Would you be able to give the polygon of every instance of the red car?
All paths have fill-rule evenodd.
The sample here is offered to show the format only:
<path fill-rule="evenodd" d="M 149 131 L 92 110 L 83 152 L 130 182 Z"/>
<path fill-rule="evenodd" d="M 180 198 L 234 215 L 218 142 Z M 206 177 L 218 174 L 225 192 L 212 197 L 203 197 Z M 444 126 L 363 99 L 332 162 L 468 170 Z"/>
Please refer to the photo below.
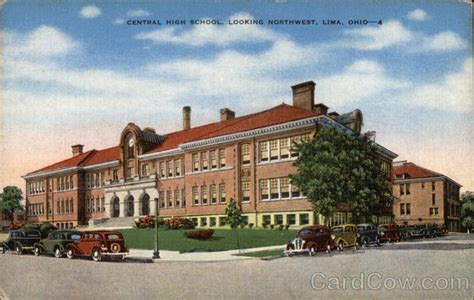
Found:
<path fill-rule="evenodd" d="M 297 253 L 307 253 L 311 256 L 314 255 L 318 251 L 325 251 L 329 253 L 335 247 L 334 242 L 331 236 L 331 231 L 329 227 L 318 225 L 311 226 L 306 226 L 299 230 L 296 238 L 287 244 L 287 247 L 284 253 L 287 257 Z"/>
<path fill-rule="evenodd" d="M 400 242 L 401 238 L 401 235 L 398 224 L 382 224 L 378 226 L 378 230 L 379 240 L 382 242 Z"/>
<path fill-rule="evenodd" d="M 120 232 L 112 231 L 87 231 L 82 234 L 80 239 L 72 243 L 66 244 L 66 256 L 70 259 L 77 257 L 91 257 L 95 262 L 101 261 L 103 257 L 110 257 L 124 259 L 129 255 L 129 251 Z"/>

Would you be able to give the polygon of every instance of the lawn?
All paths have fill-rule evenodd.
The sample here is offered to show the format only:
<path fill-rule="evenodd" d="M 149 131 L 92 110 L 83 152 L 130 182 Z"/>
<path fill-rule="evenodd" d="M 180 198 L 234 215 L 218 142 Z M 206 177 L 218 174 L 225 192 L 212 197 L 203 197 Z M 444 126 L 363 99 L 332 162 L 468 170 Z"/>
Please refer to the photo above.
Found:
<path fill-rule="evenodd" d="M 283 255 L 283 249 L 280 249 L 276 250 L 269 250 L 250 252 L 238 254 L 240 256 L 256 257 L 260 258 L 267 257 L 282 257 Z"/>
<path fill-rule="evenodd" d="M 185 230 L 169 230 L 159 229 L 159 249 L 184 252 L 203 251 L 222 251 L 234 249 L 238 249 L 237 242 L 234 231 L 229 229 L 216 229 L 212 238 L 206 241 L 195 240 L 186 238 L 184 235 Z M 278 245 L 283 245 L 296 236 L 296 230 L 287 230 L 257 229 L 239 229 L 237 231 L 242 249 Z M 140 229 L 134 228 L 132 229 L 125 229 L 119 230 L 124 236 L 126 243 L 130 248 L 139 249 L 154 249 L 154 229 Z"/>

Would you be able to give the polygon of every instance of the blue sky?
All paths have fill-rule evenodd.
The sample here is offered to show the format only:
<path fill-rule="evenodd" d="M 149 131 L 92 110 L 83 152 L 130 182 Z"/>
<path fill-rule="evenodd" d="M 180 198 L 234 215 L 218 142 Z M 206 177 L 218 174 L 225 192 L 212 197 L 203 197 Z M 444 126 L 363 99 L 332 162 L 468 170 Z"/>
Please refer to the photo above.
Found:
<path fill-rule="evenodd" d="M 2 84 L 5 91 L 2 130 L 3 139 L 2 146 L 0 185 L 17 184 L 23 186 L 20 176 L 32 170 L 69 156 L 69 144 L 84 143 L 87 149 L 109 147 L 117 144 L 120 132 L 128 122 L 154 127 L 160 133 L 178 130 L 181 123 L 181 106 L 192 105 L 192 124 L 197 125 L 218 120 L 218 108 L 229 107 L 241 115 L 272 107 L 283 102 L 291 104 L 291 85 L 308 80 L 316 81 L 316 100 L 341 113 L 359 108 L 364 112 L 364 130 L 377 130 L 377 141 L 400 155 L 400 159 L 406 159 L 445 174 L 456 180 L 470 190 L 474 189 L 473 170 L 473 130 L 471 18 L 470 4 L 446 1 L 441 3 L 419 1 L 403 4 L 397 1 L 380 4 L 376 2 L 304 2 L 194 3 L 157 2 L 153 3 L 70 2 L 33 4 L 23 1 L 11 1 L 2 7 L 5 64 Z M 267 19 L 314 19 L 319 23 L 315 26 L 267 25 Z M 261 19 L 265 25 L 227 25 L 228 20 Z M 220 19 L 225 25 L 190 25 L 190 19 Z M 127 25 L 127 20 L 161 20 L 162 26 L 145 25 L 139 26 Z M 382 20 L 382 24 L 350 25 L 348 20 Z M 179 26 L 164 25 L 166 19 L 185 19 L 188 24 Z M 322 25 L 322 20 L 338 19 L 345 25 Z"/>

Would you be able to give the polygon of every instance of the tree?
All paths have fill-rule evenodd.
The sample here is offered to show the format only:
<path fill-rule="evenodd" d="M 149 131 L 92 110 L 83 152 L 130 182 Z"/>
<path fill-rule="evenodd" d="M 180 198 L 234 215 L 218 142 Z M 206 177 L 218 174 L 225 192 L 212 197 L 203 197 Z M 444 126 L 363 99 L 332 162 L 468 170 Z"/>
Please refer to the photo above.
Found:
<path fill-rule="evenodd" d="M 6 186 L 3 190 L 3 194 L 0 203 L 0 212 L 1 210 L 12 223 L 13 219 L 14 212 L 18 210 L 23 211 L 24 209 L 20 202 L 23 198 L 21 189 L 15 186 Z"/>
<path fill-rule="evenodd" d="M 228 205 L 225 210 L 225 213 L 227 217 L 226 220 L 226 224 L 230 225 L 230 226 L 234 231 L 236 238 L 239 251 L 240 253 L 241 246 L 240 248 L 240 243 L 237 231 L 238 226 L 240 226 L 243 222 L 242 216 L 241 215 L 241 211 L 238 206 L 236 202 L 233 198 L 230 198 L 230 201 Z"/>
<path fill-rule="evenodd" d="M 461 197 L 461 218 L 462 226 L 469 232 L 471 232 L 474 227 L 474 192 L 470 192 L 468 191 L 464 193 L 463 193 Z"/>
<path fill-rule="evenodd" d="M 317 137 L 307 142 L 303 141 L 291 146 L 300 154 L 295 163 L 298 173 L 290 175 L 291 182 L 298 186 L 312 204 L 314 210 L 324 216 L 326 220 L 335 213 L 341 204 L 347 204 L 356 221 L 365 216 L 380 215 L 393 201 L 389 180 L 384 173 L 381 166 L 381 162 L 378 158 L 377 149 L 366 136 L 353 133 L 346 133 L 332 126 L 318 127 Z"/>

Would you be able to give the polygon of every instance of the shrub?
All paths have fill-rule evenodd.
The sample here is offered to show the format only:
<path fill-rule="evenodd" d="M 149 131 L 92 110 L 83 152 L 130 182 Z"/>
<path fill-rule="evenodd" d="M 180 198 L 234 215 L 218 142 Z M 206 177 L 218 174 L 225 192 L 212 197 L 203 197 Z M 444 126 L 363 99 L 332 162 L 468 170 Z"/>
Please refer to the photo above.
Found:
<path fill-rule="evenodd" d="M 282 224 L 278 226 L 278 230 L 281 230 L 279 231 L 283 230 L 284 226 L 284 224 L 283 226 Z"/>
<path fill-rule="evenodd" d="M 141 217 L 135 220 L 135 224 L 137 228 L 154 228 L 155 224 L 155 217 L 153 216 L 144 216 L 146 217 Z M 163 219 L 161 218 L 157 218 L 158 226 L 162 226 L 164 223 Z"/>
<path fill-rule="evenodd" d="M 212 229 L 197 229 L 199 230 L 194 230 L 185 232 L 186 239 L 187 238 L 199 240 L 207 240 L 211 238 L 214 232 L 214 230 Z"/>
<path fill-rule="evenodd" d="M 250 223 L 248 226 L 251 230 L 252 227 L 253 229 L 254 223 Z"/>
<path fill-rule="evenodd" d="M 273 229 L 274 229 L 274 224 L 270 224 L 270 228 Z"/>
<path fill-rule="evenodd" d="M 266 223 L 262 223 L 262 226 L 265 230 L 267 228 L 268 224 Z"/>
<path fill-rule="evenodd" d="M 290 226 L 290 224 L 286 224 L 285 226 L 285 230 L 288 230 Z"/>
<path fill-rule="evenodd" d="M 40 225 L 39 228 L 38 228 L 41 233 L 41 235 L 43 238 L 48 236 L 49 232 L 57 229 L 57 227 L 50 223 L 44 223 Z"/>
<path fill-rule="evenodd" d="M 165 228 L 174 230 L 175 229 L 194 229 L 195 225 L 193 221 L 191 219 L 185 218 L 175 217 L 173 218 L 164 220 L 164 224 Z"/>

